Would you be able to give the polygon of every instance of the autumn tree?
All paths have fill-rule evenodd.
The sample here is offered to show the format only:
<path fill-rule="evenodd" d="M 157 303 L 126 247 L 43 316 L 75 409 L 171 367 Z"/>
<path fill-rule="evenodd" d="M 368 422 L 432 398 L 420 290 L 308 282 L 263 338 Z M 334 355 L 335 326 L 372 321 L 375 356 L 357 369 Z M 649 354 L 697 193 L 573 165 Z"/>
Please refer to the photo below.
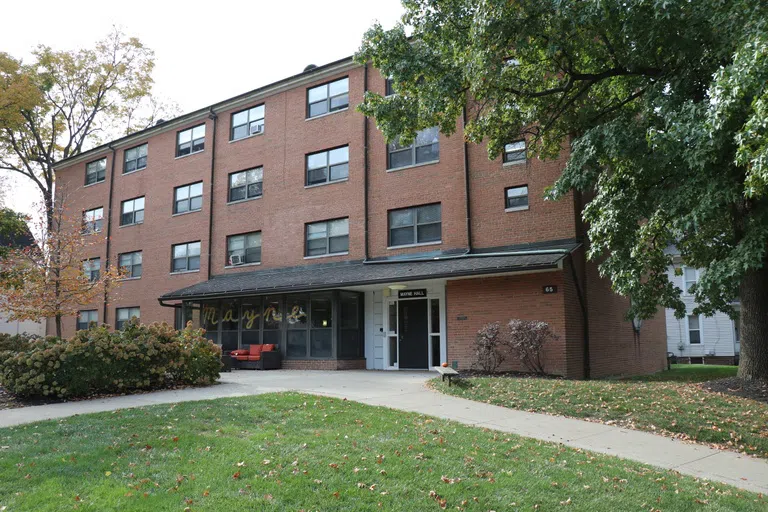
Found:
<path fill-rule="evenodd" d="M 87 258 L 93 254 L 92 248 L 103 247 L 104 238 L 99 225 L 84 220 L 80 214 L 70 214 L 66 207 L 66 192 L 59 190 L 54 205 L 51 225 L 48 229 L 45 205 L 41 205 L 37 229 L 43 235 L 39 243 L 21 247 L 10 247 L 0 262 L 0 310 L 9 312 L 10 320 L 22 320 L 43 321 L 48 318 L 54 318 L 57 336 L 62 336 L 62 318 L 66 316 L 76 316 L 81 307 L 102 299 L 106 288 L 114 288 L 123 274 L 115 267 L 97 267 Z"/>
<path fill-rule="evenodd" d="M 128 37 L 116 29 L 93 47 L 72 51 L 60 51 L 41 45 L 33 52 L 33 61 L 26 63 L 0 51 L 0 169 L 19 174 L 31 180 L 42 194 L 46 210 L 46 230 L 52 226 L 54 211 L 54 165 L 57 161 L 74 156 L 106 139 L 141 129 L 154 122 L 164 108 L 177 109 L 151 97 L 154 54 L 136 38 Z"/>
<path fill-rule="evenodd" d="M 394 81 L 395 95 L 384 97 L 368 92 L 359 110 L 374 118 L 389 141 L 401 134 L 404 144 L 412 140 L 417 130 L 437 125 L 447 135 L 456 130 L 456 118 L 467 113 L 464 135 L 471 142 L 487 141 L 490 158 L 498 155 L 505 144 L 527 137 L 531 156 L 550 158 L 558 155 L 564 142 L 570 142 L 570 157 L 559 180 L 550 188 L 549 197 L 556 200 L 574 189 L 593 198 L 582 213 L 589 226 L 588 256 L 600 262 L 600 273 L 610 278 L 616 291 L 632 299 L 628 318 L 654 316 L 658 306 L 673 308 L 679 318 L 686 314 L 680 288 L 666 277 L 672 260 L 665 250 L 671 243 L 679 247 L 684 265 L 705 269 L 693 290 L 698 307 L 690 313 L 710 315 L 718 310 L 734 314 L 733 302 L 740 299 L 741 339 L 740 377 L 768 379 L 768 109 L 768 2 L 761 0 L 579 1 L 545 0 L 405 0 L 403 22 L 390 31 L 376 25 L 366 33 L 356 60 L 371 63 Z"/>

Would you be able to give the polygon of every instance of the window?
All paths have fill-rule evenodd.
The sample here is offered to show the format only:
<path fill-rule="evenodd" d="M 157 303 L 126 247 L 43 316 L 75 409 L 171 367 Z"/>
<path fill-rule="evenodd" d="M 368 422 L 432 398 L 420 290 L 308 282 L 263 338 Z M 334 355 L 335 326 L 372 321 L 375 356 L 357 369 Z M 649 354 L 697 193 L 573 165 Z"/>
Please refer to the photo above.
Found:
<path fill-rule="evenodd" d="M 505 188 L 505 210 L 510 211 L 527 210 L 529 205 L 528 200 L 528 188 L 526 184 L 522 186 Z"/>
<path fill-rule="evenodd" d="M 140 197 L 134 199 L 123 201 L 121 205 L 121 214 L 120 225 L 123 226 L 143 223 L 144 217 L 144 211 L 145 201 L 144 197 Z"/>
<path fill-rule="evenodd" d="M 204 150 L 205 134 L 205 124 L 200 125 L 177 133 L 177 141 L 176 156 L 179 157 L 199 152 Z"/>
<path fill-rule="evenodd" d="M 124 161 L 123 174 L 132 172 L 146 168 L 147 164 L 147 156 L 148 144 L 145 143 L 139 146 L 125 150 L 124 155 Z"/>
<path fill-rule="evenodd" d="M 263 192 L 263 167 L 255 168 L 230 174 L 229 187 L 229 202 L 232 202 L 261 197 Z"/>
<path fill-rule="evenodd" d="M 345 78 L 332 82 L 308 89 L 307 93 L 308 103 L 308 110 L 307 117 L 310 118 L 347 108 L 349 103 L 349 79 Z"/>
<path fill-rule="evenodd" d="M 306 186 L 314 185 L 343 180 L 348 178 L 349 170 L 349 150 L 348 146 L 306 155 Z"/>
<path fill-rule="evenodd" d="M 395 94 L 394 87 L 394 80 L 390 77 L 386 79 L 385 84 L 385 94 L 386 96 L 390 96 Z"/>
<path fill-rule="evenodd" d="M 85 184 L 88 185 L 104 181 L 106 172 L 106 157 L 101 159 L 93 162 L 88 163 L 86 166 L 86 177 Z"/>
<path fill-rule="evenodd" d="M 85 234 L 101 232 L 103 225 L 103 207 L 99 207 L 91 210 L 86 210 L 83 215 L 83 230 Z"/>
<path fill-rule="evenodd" d="M 91 258 L 93 259 L 83 260 L 83 271 L 89 281 L 97 281 L 100 276 L 100 258 Z"/>
<path fill-rule="evenodd" d="M 172 272 L 181 272 L 199 270 L 200 266 L 201 241 L 196 241 L 196 242 L 192 242 L 174 245 L 172 247 Z"/>
<path fill-rule="evenodd" d="M 689 344 L 700 344 L 701 340 L 700 317 L 697 315 L 688 315 L 688 326 Z"/>
<path fill-rule="evenodd" d="M 140 278 L 142 274 L 142 251 L 136 251 L 134 252 L 119 254 L 119 266 L 125 273 L 125 278 Z"/>
<path fill-rule="evenodd" d="M 526 140 L 520 140 L 505 145 L 504 149 L 503 158 L 503 163 L 520 163 L 526 161 Z"/>
<path fill-rule="evenodd" d="M 388 145 L 388 169 L 395 169 L 430 162 L 434 162 L 439 160 L 439 134 L 437 126 L 417 132 L 413 144 L 406 146 L 400 144 L 399 139 L 392 142 Z"/>
<path fill-rule="evenodd" d="M 87 330 L 92 322 L 94 323 L 98 323 L 98 310 L 85 310 L 78 312 L 76 328 L 78 330 Z"/>
<path fill-rule="evenodd" d="M 422 206 L 388 211 L 389 221 L 389 246 L 392 247 L 441 241 L 441 206 L 440 203 Z"/>
<path fill-rule="evenodd" d="M 684 281 L 684 289 L 687 294 L 692 294 L 692 286 L 696 284 L 698 280 L 698 271 L 694 268 L 684 267 L 683 271 Z"/>
<path fill-rule="evenodd" d="M 201 182 L 191 184 L 177 187 L 174 190 L 174 206 L 173 213 L 176 214 L 202 210 L 202 203 L 203 183 Z"/>
<path fill-rule="evenodd" d="M 125 326 L 125 324 L 129 322 L 134 318 L 138 321 L 140 318 L 140 307 L 126 307 L 124 308 L 116 308 L 116 330 L 122 330 Z"/>
<path fill-rule="evenodd" d="M 264 128 L 265 106 L 264 104 L 232 114 L 231 119 L 231 127 L 230 140 L 236 140 L 240 139 L 263 132 Z"/>
<path fill-rule="evenodd" d="M 348 218 L 306 224 L 306 245 L 305 254 L 307 257 L 333 254 L 346 253 L 349 247 L 349 231 Z"/>
<path fill-rule="evenodd" d="M 227 265 L 232 266 L 254 263 L 259 263 L 261 260 L 261 232 L 253 232 L 244 234 L 231 236 L 227 237 Z"/>

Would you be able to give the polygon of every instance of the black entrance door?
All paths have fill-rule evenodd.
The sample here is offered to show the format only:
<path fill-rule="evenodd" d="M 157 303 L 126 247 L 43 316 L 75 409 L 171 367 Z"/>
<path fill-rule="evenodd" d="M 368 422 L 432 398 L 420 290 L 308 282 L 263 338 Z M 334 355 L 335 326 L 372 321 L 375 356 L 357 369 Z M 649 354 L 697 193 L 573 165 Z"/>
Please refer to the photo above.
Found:
<path fill-rule="evenodd" d="M 399 368 L 426 369 L 428 365 L 428 300 L 398 300 L 399 316 L 399 324 L 398 328 L 399 340 Z"/>

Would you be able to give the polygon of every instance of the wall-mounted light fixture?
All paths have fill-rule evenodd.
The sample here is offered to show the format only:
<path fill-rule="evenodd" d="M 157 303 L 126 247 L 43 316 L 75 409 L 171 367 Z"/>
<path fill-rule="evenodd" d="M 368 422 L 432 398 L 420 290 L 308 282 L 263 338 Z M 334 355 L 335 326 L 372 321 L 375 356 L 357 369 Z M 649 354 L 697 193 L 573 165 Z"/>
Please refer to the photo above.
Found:
<path fill-rule="evenodd" d="M 407 288 L 407 285 L 403 284 L 393 284 L 388 286 L 389 289 L 394 291 L 403 290 Z"/>

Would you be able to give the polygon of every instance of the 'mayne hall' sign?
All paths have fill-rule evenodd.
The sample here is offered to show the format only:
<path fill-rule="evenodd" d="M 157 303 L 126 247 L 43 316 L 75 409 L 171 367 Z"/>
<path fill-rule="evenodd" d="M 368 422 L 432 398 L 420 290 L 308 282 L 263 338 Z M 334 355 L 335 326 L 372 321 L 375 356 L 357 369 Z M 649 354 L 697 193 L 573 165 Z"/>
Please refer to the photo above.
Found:
<path fill-rule="evenodd" d="M 418 298 L 422 297 L 427 298 L 427 289 L 413 289 L 411 290 L 402 290 L 398 292 L 398 298 Z"/>

